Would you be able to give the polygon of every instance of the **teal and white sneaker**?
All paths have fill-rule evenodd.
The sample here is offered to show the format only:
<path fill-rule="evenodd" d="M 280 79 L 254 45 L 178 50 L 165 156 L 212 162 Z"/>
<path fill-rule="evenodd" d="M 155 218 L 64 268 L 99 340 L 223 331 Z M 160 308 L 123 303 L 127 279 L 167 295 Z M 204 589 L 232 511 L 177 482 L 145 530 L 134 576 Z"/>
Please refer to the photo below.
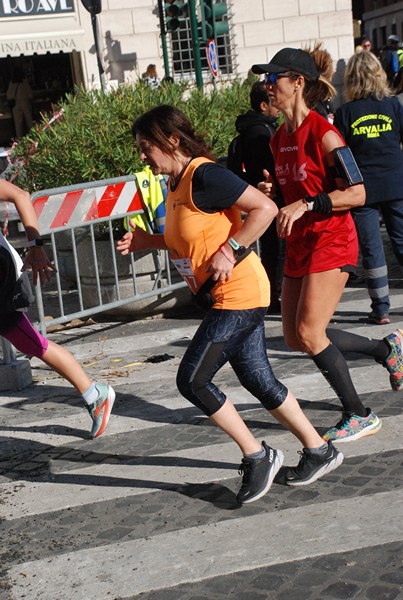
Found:
<path fill-rule="evenodd" d="M 115 392 L 111 386 L 100 384 L 96 384 L 96 387 L 99 392 L 99 397 L 92 405 L 86 405 L 88 411 L 93 421 L 93 425 L 90 434 L 91 438 L 99 437 L 106 429 L 115 398 Z"/>
<path fill-rule="evenodd" d="M 383 363 L 383 366 L 389 371 L 390 375 L 389 377 L 392 390 L 397 391 L 403 389 L 403 353 L 402 349 L 403 343 L 403 331 L 399 329 L 383 339 L 390 348 L 390 353 Z"/>
<path fill-rule="evenodd" d="M 354 441 L 366 436 L 374 434 L 381 428 L 382 424 L 381 420 L 368 408 L 368 413 L 366 417 L 361 417 L 354 414 L 344 412 L 340 421 L 335 426 L 330 429 L 322 436 L 325 441 L 340 442 L 345 442 Z"/>

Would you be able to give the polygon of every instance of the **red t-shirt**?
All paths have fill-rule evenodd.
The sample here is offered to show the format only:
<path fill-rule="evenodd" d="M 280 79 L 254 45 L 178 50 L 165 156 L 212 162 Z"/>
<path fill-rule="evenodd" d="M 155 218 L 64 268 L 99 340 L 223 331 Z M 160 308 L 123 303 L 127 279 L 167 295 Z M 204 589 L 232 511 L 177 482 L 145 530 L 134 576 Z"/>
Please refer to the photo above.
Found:
<path fill-rule="evenodd" d="M 290 204 L 307 196 L 313 196 L 321 192 L 330 192 L 337 188 L 327 164 L 322 142 L 323 137 L 330 129 L 340 137 L 340 147 L 345 144 L 336 128 L 314 110 L 310 112 L 298 129 L 288 136 L 283 124 L 270 141 L 275 160 L 275 174 L 286 204 Z M 306 212 L 301 218 L 294 222 L 291 233 L 286 239 L 286 262 L 284 272 L 289 277 L 301 277 L 309 273 L 319 272 L 349 265 L 356 265 L 358 257 L 358 244 L 355 226 L 349 210 L 323 215 L 313 212 Z"/>

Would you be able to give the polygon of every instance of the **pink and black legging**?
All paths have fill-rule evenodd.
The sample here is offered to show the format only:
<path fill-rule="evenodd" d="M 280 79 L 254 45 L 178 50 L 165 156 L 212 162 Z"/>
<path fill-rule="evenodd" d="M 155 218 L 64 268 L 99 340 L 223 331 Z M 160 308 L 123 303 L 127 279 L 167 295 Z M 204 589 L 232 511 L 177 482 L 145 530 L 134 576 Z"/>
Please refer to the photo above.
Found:
<path fill-rule="evenodd" d="M 39 331 L 34 328 L 25 313 L 15 311 L 5 316 L 0 316 L 0 335 L 7 339 L 10 343 L 14 345 L 17 350 L 29 356 L 34 356 L 41 359 L 44 355 L 48 347 L 48 340 L 41 335 Z"/>

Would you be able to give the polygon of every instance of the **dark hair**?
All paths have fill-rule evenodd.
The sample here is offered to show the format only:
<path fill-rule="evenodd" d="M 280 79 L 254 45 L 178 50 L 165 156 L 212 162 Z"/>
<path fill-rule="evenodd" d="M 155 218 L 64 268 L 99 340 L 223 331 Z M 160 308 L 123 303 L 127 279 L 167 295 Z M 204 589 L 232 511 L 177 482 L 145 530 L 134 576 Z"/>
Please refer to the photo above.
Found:
<path fill-rule="evenodd" d="M 180 139 L 179 149 L 189 156 L 194 157 L 198 157 L 202 156 L 215 160 L 211 152 L 210 146 L 205 141 L 203 135 L 197 135 L 189 119 L 182 111 L 171 105 L 160 105 L 151 109 L 144 113 L 134 121 L 132 128 L 132 133 L 135 138 L 138 133 L 143 136 L 165 153 L 173 156 L 174 152 L 174 148 L 168 139 L 174 134 L 177 134 Z"/>
<path fill-rule="evenodd" d="M 253 84 L 251 89 L 250 96 L 250 104 L 252 109 L 258 112 L 261 112 L 260 104 L 263 102 L 270 103 L 270 99 L 267 87 L 264 82 L 257 81 Z"/>

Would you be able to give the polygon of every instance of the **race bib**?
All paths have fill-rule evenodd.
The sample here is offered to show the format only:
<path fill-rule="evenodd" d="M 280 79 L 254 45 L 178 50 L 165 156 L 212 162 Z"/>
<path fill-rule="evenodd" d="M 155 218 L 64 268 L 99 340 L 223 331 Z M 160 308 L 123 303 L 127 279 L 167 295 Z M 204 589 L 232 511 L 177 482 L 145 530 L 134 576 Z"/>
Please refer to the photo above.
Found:
<path fill-rule="evenodd" d="M 190 258 L 186 258 L 174 259 L 170 258 L 173 264 L 181 276 L 187 284 L 193 293 L 196 293 L 197 289 L 197 285 L 192 266 Z"/>

